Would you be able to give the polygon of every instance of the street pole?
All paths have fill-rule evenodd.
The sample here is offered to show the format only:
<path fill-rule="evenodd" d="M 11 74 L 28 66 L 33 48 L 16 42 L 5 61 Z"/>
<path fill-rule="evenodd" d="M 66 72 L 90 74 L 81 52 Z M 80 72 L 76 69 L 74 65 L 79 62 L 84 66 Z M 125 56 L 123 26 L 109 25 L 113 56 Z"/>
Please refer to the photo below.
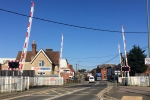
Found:
<path fill-rule="evenodd" d="M 79 62 L 81 61 L 78 61 L 78 73 L 79 71 Z"/>
<path fill-rule="evenodd" d="M 148 52 L 150 58 L 150 35 L 149 22 L 149 16 L 148 5 L 148 0 L 145 1 L 147 1 L 146 3 L 147 7 L 146 5 L 147 9 L 147 22 L 148 34 Z"/>
<path fill-rule="evenodd" d="M 65 75 L 65 80 L 64 78 L 65 82 L 66 85 L 66 70 L 64 70 L 64 75 L 65 73 L 64 77 Z"/>
<path fill-rule="evenodd" d="M 78 79 L 79 77 L 78 81 L 78 83 L 80 78 L 79 67 L 79 62 L 81 61 L 78 61 Z"/>
<path fill-rule="evenodd" d="M 146 4 L 147 16 L 147 23 L 148 35 L 148 49 L 149 59 L 150 57 L 150 34 L 149 21 L 149 17 L 148 4 L 148 0 L 146 0 Z M 150 82 L 150 72 L 149 74 L 149 84 Z M 149 67 L 149 69 L 150 69 L 150 68 Z M 150 87 L 150 84 L 149 85 Z"/>
<path fill-rule="evenodd" d="M 125 73 L 124 77 L 125 81 L 124 85 L 126 85 L 126 77 L 127 79 L 126 75 L 126 71 L 124 71 L 124 75 Z M 126 61 L 124 59 L 124 68 L 125 66 Z"/>
<path fill-rule="evenodd" d="M 117 84 L 119 82 L 118 71 L 117 69 Z"/>
<path fill-rule="evenodd" d="M 77 72 L 77 63 L 76 65 L 76 74 Z"/>

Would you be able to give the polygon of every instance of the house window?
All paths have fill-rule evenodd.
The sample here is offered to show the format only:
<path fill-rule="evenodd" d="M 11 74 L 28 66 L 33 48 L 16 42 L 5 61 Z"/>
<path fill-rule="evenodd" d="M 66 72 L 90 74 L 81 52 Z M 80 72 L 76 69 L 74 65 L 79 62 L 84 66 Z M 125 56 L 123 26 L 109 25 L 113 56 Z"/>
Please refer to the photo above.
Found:
<path fill-rule="evenodd" d="M 45 66 L 44 65 L 44 61 L 39 61 L 39 67 Z"/>

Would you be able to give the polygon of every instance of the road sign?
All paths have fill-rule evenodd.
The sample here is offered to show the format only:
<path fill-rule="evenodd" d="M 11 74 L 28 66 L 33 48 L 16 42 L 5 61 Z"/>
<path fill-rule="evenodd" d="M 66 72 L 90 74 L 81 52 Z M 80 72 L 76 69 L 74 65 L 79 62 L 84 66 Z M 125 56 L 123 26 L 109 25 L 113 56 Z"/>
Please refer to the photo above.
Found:
<path fill-rule="evenodd" d="M 150 58 L 145 58 L 145 65 L 150 64 Z"/>

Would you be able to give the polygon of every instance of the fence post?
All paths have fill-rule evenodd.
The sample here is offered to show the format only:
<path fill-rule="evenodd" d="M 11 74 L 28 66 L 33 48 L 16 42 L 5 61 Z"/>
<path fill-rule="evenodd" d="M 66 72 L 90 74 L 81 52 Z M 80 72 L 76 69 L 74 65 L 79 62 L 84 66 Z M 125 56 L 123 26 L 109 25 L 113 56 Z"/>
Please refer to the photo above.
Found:
<path fill-rule="evenodd" d="M 17 92 L 17 83 L 14 83 L 15 87 L 15 91 Z"/>
<path fill-rule="evenodd" d="M 11 91 L 11 75 L 9 81 L 10 79 L 9 83 L 10 87 L 10 93 Z"/>
<path fill-rule="evenodd" d="M 149 73 L 148 80 L 148 86 L 150 86 L 150 75 Z"/>
<path fill-rule="evenodd" d="M 140 76 L 138 77 L 139 81 L 139 86 L 141 86 L 140 81 Z"/>
<path fill-rule="evenodd" d="M 27 90 L 29 90 L 29 77 L 27 77 Z"/>
<path fill-rule="evenodd" d="M 4 86 L 3 81 L 3 76 L 2 78 L 1 81 L 2 79 L 1 91 L 2 93 L 3 91 L 3 84 Z"/>
<path fill-rule="evenodd" d="M 22 92 L 23 83 L 22 85 L 23 80 L 22 79 L 22 75 L 20 79 L 21 85 L 20 86 Z"/>
<path fill-rule="evenodd" d="M 63 81 L 64 83 L 63 79 L 64 80 L 62 76 L 62 85 L 64 84 Z"/>

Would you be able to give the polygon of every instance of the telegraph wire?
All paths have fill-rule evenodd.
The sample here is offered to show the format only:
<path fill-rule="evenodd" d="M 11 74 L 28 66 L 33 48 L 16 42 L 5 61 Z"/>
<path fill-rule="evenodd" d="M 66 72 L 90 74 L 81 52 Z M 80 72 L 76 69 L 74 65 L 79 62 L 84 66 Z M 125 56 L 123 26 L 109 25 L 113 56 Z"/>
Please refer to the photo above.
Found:
<path fill-rule="evenodd" d="M 32 17 L 32 18 L 43 21 L 53 23 L 62 25 L 67 26 L 78 28 L 92 30 L 99 31 L 108 32 L 119 33 L 123 33 L 121 31 L 107 30 L 97 28 L 93 28 L 89 27 L 81 26 L 70 24 L 59 22 L 46 19 L 37 17 Z M 20 13 L 8 10 L 7 10 L 0 8 L 0 10 L 6 12 L 18 15 L 26 17 L 30 17 L 31 16 Z M 140 34 L 141 33 L 141 34 L 145 33 L 149 33 L 148 32 L 123 32 L 126 33 L 136 33 Z"/>
<path fill-rule="evenodd" d="M 68 57 L 63 57 L 65 58 L 78 59 L 86 59 L 97 58 L 101 58 L 114 56 L 117 54 L 114 55 L 111 55 L 98 57 L 90 57 L 80 58 Z"/>
<path fill-rule="evenodd" d="M 119 54 L 116 55 L 112 58 L 107 61 L 103 62 L 105 63 L 99 64 L 101 65 L 105 64 L 111 61 L 119 56 Z M 147 49 L 148 47 L 149 46 L 145 46 L 140 49 Z M 122 54 L 124 53 L 123 51 Z M 97 66 L 96 64 L 95 66 Z M 91 65 L 91 67 L 92 67 L 92 66 Z"/>
<path fill-rule="evenodd" d="M 103 64 L 107 63 L 111 61 L 117 57 L 119 56 L 119 54 L 109 60 L 103 63 Z M 147 49 L 148 47 L 149 46 L 145 46 L 140 49 Z M 124 53 L 123 51 L 122 53 Z"/>
<path fill-rule="evenodd" d="M 119 56 L 119 54 L 109 60 L 103 63 L 103 64 L 107 63 L 111 61 Z"/>

